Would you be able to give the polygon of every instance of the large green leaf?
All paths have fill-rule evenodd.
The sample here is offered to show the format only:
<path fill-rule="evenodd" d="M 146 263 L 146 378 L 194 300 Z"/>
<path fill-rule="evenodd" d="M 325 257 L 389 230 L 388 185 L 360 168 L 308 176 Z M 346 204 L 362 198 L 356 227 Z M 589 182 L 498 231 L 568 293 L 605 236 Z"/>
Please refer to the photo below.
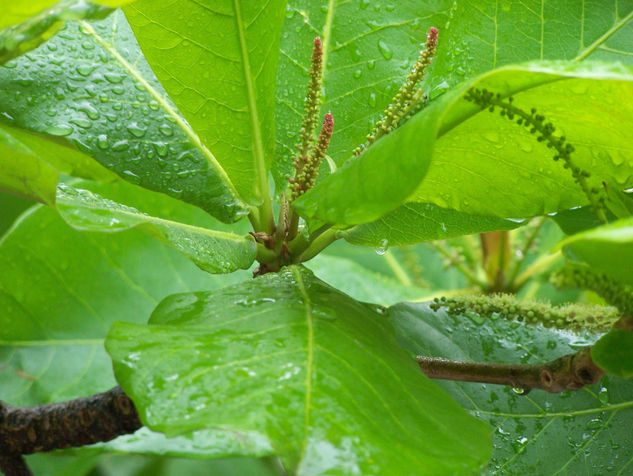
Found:
<path fill-rule="evenodd" d="M 93 157 L 128 181 L 172 196 L 200 207 L 223 221 L 234 221 L 247 211 L 216 161 L 167 96 L 146 62 L 122 13 L 117 11 L 104 21 L 69 23 L 52 39 L 32 52 L 6 64 L 0 71 L 0 109 L 13 124 L 26 129 L 66 137 L 76 144 L 80 150 Z"/>
<path fill-rule="evenodd" d="M 585 261 L 593 268 L 603 271 L 624 284 L 633 284 L 633 276 L 630 269 L 633 264 L 633 218 L 627 218 L 573 235 L 562 241 L 559 245 L 572 253 L 572 257 Z"/>
<path fill-rule="evenodd" d="M 549 59 L 581 60 L 586 59 L 633 63 L 633 6 L 614 0 L 594 2 L 574 2 L 530 0 L 512 3 L 493 0 L 461 0 L 454 3 L 450 22 L 441 33 L 438 55 L 428 82 L 434 87 L 448 88 L 468 78 L 505 65 L 526 61 Z"/>
<path fill-rule="evenodd" d="M 56 142 L 35 134 L 29 133 L 0 123 L 0 188 L 24 197 L 50 204 L 54 204 L 59 172 L 75 176 L 94 179 L 111 180 L 116 177 L 90 158 L 61 141 Z"/>
<path fill-rule="evenodd" d="M 344 232 L 343 236 L 349 243 L 367 246 L 397 246 L 450 238 L 463 235 L 501 230 L 510 230 L 521 226 L 524 222 L 520 220 L 510 220 L 487 216 L 473 215 L 443 208 L 430 204 L 417 203 L 413 202 L 405 204 L 374 222 L 356 226 Z"/>
<path fill-rule="evenodd" d="M 508 475 L 567 475 L 628 474 L 633 456 L 633 438 L 631 432 L 633 421 L 633 382 L 606 376 L 598 385 L 581 391 L 556 394 L 535 390 L 524 396 L 518 395 L 509 388 L 491 385 L 470 383 L 442 382 L 444 388 L 475 415 L 490 423 L 494 428 L 492 461 L 483 474 Z M 540 363 L 577 351 L 582 346 L 592 343 L 596 336 L 572 334 L 539 327 L 529 327 L 517 322 L 510 322 L 503 319 L 487 320 L 475 315 L 471 318 L 432 312 L 426 304 L 400 304 L 389 309 L 388 313 L 398 332 L 401 343 L 413 354 L 481 362 Z"/>
<path fill-rule="evenodd" d="M 230 273 L 239 269 L 248 269 L 255 260 L 256 246 L 252 237 L 195 226 L 149 215 L 133 207 L 110 200 L 90 191 L 65 185 L 59 185 L 57 196 L 57 208 L 67 222 L 76 229 L 87 231 L 116 232 L 136 228 L 167 243 L 188 257 L 202 269 L 211 273 Z M 143 196 L 143 190 L 137 191 Z"/>
<path fill-rule="evenodd" d="M 633 174 L 633 157 L 628 148 L 630 132 L 626 125 L 633 117 L 633 111 L 628 102 L 617 99 L 632 94 L 633 71 L 623 66 L 586 63 L 532 63 L 521 66 L 505 67 L 483 75 L 444 95 L 396 131 L 378 141 L 357 159 L 348 161 L 342 169 L 326 178 L 295 203 L 301 211 L 324 221 L 341 224 L 356 224 L 379 218 L 414 191 L 430 161 L 428 172 L 412 197 L 413 201 L 429 203 L 467 213 L 503 217 L 523 217 L 544 214 L 585 204 L 587 199 L 569 172 L 551 158 L 551 151 L 525 129 L 499 115 L 484 111 L 463 99 L 463 94 L 472 87 L 484 88 L 516 99 L 514 104 L 527 110 L 535 107 L 557 126 L 577 150 L 573 154 L 574 163 L 592 173 L 589 186 L 601 186 L 601 182 L 615 183 L 625 189 Z M 595 118 L 599 114 L 602 126 L 596 127 Z M 398 173 L 385 173 L 390 166 Z M 609 105 L 608 114 L 604 113 L 604 103 Z"/>
<path fill-rule="evenodd" d="M 169 434 L 208 427 L 253 431 L 266 436 L 290 469 L 301 474 L 470 474 L 488 459 L 488 428 L 467 417 L 457 405 L 420 373 L 414 361 L 398 348 L 393 331 L 374 305 L 361 304 L 325 285 L 304 268 L 292 267 L 216 293 L 197 293 L 172 296 L 159 305 L 146 326 L 118 322 L 112 327 L 105 345 L 113 359 L 118 381 L 134 401 L 145 424 Z"/>
<path fill-rule="evenodd" d="M 196 132 L 219 170 L 229 178 L 243 199 L 255 204 L 261 202 L 263 195 L 269 193 L 268 171 L 274 151 L 275 125 L 275 83 L 281 31 L 287 0 L 215 0 L 141 0 L 126 8 L 126 14 L 148 61 L 172 99 Z"/>
<path fill-rule="evenodd" d="M 65 400 L 104 391 L 115 385 L 110 359 L 103 349 L 104 336 L 113 320 L 144 323 L 157 303 L 169 294 L 197 290 L 212 289 L 247 278 L 248 273 L 238 273 L 220 278 L 199 270 L 188 260 L 170 248 L 133 230 L 110 235 L 73 231 L 51 208 L 37 207 L 24 214 L 13 228 L 0 242 L 0 355 L 1 381 L 0 400 L 16 405 L 32 405 Z M 114 450 L 150 453 L 218 457 L 234 454 L 264 454 L 271 450 L 262 438 L 232 432 L 200 431 L 171 440 L 141 429 L 141 432 L 105 446 Z M 192 207 L 180 209 L 172 206 L 170 218 L 184 222 L 192 221 L 205 213 Z M 143 198 L 150 212 L 157 208 L 168 211 L 163 200 L 153 205 L 146 194 Z"/>
<path fill-rule="evenodd" d="M 70 9 L 66 14 L 70 16 L 74 10 L 79 17 L 84 10 L 91 8 L 87 2 L 72 0 L 68 1 L 50 0 L 12 0 L 5 2 L 2 6 L 2 17 L 0 17 L 0 30 L 9 26 L 24 22 L 48 9 L 52 11 L 56 9 Z M 96 3 L 110 7 L 117 7 L 134 0 L 95 0 L 91 3 Z"/>
<path fill-rule="evenodd" d="M 328 153 L 339 165 L 348 159 L 353 149 L 363 142 L 380 114 L 388 105 L 414 63 L 421 43 L 425 41 L 429 26 L 442 27 L 446 22 L 452 1 L 420 2 L 416 0 L 400 0 L 396 3 L 363 1 L 290 0 L 283 30 L 277 87 L 277 123 L 284 127 L 277 127 L 277 154 L 273 169 L 276 182 L 279 188 L 287 186 L 286 175 L 292 172 L 292 158 L 296 151 L 295 146 L 299 140 L 313 39 L 319 35 L 323 41 L 324 55 L 323 86 L 324 93 L 320 116 L 331 111 L 335 120 L 334 134 Z"/>

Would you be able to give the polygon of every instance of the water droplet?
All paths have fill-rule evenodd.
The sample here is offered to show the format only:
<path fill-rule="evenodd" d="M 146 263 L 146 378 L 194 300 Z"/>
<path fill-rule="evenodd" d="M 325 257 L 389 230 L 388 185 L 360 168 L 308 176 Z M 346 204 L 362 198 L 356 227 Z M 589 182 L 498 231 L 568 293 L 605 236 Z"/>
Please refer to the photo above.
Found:
<path fill-rule="evenodd" d="M 519 148 L 524 152 L 528 153 L 532 152 L 533 148 L 531 144 L 529 142 L 521 141 L 519 143 Z"/>
<path fill-rule="evenodd" d="M 360 78 L 361 74 L 361 70 L 359 69 L 357 69 L 354 73 L 354 78 Z"/>
<path fill-rule="evenodd" d="M 125 77 L 121 74 L 112 72 L 108 72 L 104 74 L 105 79 L 109 82 L 113 84 L 118 84 L 122 82 L 124 78 Z"/>
<path fill-rule="evenodd" d="M 392 51 L 385 41 L 381 39 L 381 40 L 378 41 L 378 48 L 383 57 L 387 60 L 391 59 L 393 57 L 393 53 Z"/>
<path fill-rule="evenodd" d="M 92 124 L 89 120 L 80 118 L 74 118 L 70 120 L 70 122 L 82 128 L 86 129 L 91 128 Z"/>
<path fill-rule="evenodd" d="M 73 129 L 70 125 L 56 125 L 52 126 L 45 130 L 45 133 L 58 136 L 66 136 L 70 135 L 73 131 Z"/>
<path fill-rule="evenodd" d="M 483 133 L 484 138 L 490 142 L 496 144 L 500 143 L 500 137 L 498 133 L 493 131 L 488 131 Z"/>
<path fill-rule="evenodd" d="M 113 144 L 112 149 L 112 150 L 117 152 L 126 150 L 129 148 L 129 144 L 127 140 L 121 140 Z"/>
<path fill-rule="evenodd" d="M 76 70 L 78 74 L 85 77 L 89 76 L 96 68 L 96 66 L 94 65 L 87 65 L 83 64 L 85 65 L 80 65 L 76 67 Z"/>
<path fill-rule="evenodd" d="M 133 122 L 127 126 L 127 130 L 134 136 L 138 138 L 142 138 L 146 133 L 147 132 L 147 128 L 140 126 L 137 122 Z"/>
<path fill-rule="evenodd" d="M 519 395 L 523 395 L 525 392 L 526 391 L 522 388 L 515 387 L 511 389 L 515 394 Z"/>
<path fill-rule="evenodd" d="M 367 62 L 367 65 L 368 69 L 373 70 L 375 67 L 375 60 L 372 59 Z"/>
<path fill-rule="evenodd" d="M 96 109 L 91 105 L 87 103 L 84 103 L 80 108 L 79 106 L 79 110 L 85 113 L 90 119 L 95 120 L 99 119 L 100 115 L 100 114 L 97 109 Z"/>
<path fill-rule="evenodd" d="M 360 0 L 360 8 L 364 10 L 365 9 L 369 6 L 370 2 L 370 0 Z"/>
<path fill-rule="evenodd" d="M 157 142 L 153 144 L 159 157 L 166 157 L 168 152 L 168 147 L 165 143 Z"/>
<path fill-rule="evenodd" d="M 380 242 L 380 246 L 376 248 L 375 249 L 376 253 L 381 256 L 385 254 L 388 248 L 388 240 L 386 239 L 382 239 Z"/>
<path fill-rule="evenodd" d="M 164 124 L 159 127 L 159 131 L 164 135 L 167 136 L 171 136 L 173 135 L 173 131 L 171 127 L 169 125 L 165 124 Z"/>
<path fill-rule="evenodd" d="M 107 136 L 104 134 L 102 134 L 98 136 L 97 141 L 97 145 L 100 149 L 105 150 L 109 147 L 108 141 L 107 140 Z"/>
<path fill-rule="evenodd" d="M 375 93 L 371 92 L 369 96 L 369 104 L 371 107 L 375 107 L 376 105 L 376 97 Z"/>
<path fill-rule="evenodd" d="M 609 402 L 609 398 L 608 389 L 605 387 L 601 387 L 598 393 L 598 397 L 600 401 L 603 405 L 607 405 Z"/>

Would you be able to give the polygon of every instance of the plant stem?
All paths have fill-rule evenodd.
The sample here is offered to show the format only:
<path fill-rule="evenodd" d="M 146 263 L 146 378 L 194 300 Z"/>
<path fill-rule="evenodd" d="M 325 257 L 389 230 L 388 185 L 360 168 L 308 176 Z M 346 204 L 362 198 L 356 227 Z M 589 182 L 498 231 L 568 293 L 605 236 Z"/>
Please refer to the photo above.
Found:
<path fill-rule="evenodd" d="M 32 473 L 23 457 L 21 455 L 13 456 L 8 456 L 0 455 L 0 472 L 6 476 L 33 476 L 33 473 Z"/>
<path fill-rule="evenodd" d="M 296 261 L 298 263 L 304 262 L 310 260 L 337 239 L 341 238 L 337 235 L 340 231 L 330 228 L 321 233 L 309 243 L 308 247 L 300 254 Z"/>
<path fill-rule="evenodd" d="M 517 276 L 513 283 L 515 292 L 523 287 L 528 280 L 536 275 L 541 274 L 548 270 L 561 256 L 561 252 L 559 251 L 554 253 L 541 256 L 527 268 L 527 269 Z"/>
<path fill-rule="evenodd" d="M 522 365 L 518 364 L 480 363 L 454 361 L 446 359 L 418 356 L 417 360 L 423 372 L 430 378 L 448 380 L 506 385 L 523 390 L 522 394 L 526 394 L 533 389 L 539 389 L 554 393 L 570 390 L 579 390 L 587 386 L 597 383 L 604 375 L 604 371 L 593 362 L 590 355 L 590 347 L 586 347 L 575 354 L 569 354 L 547 363 Z"/>
<path fill-rule="evenodd" d="M 277 257 L 276 253 L 272 250 L 267 248 L 261 243 L 256 243 L 256 260 L 262 263 L 269 263 L 276 259 Z"/>
<path fill-rule="evenodd" d="M 438 243 L 431 242 L 431 246 L 432 246 L 450 261 L 453 266 L 457 269 L 474 285 L 478 287 L 483 289 L 487 288 L 487 284 L 481 280 L 461 263 L 443 246 Z"/>
<path fill-rule="evenodd" d="M 384 258 L 389 266 L 400 283 L 406 286 L 412 286 L 413 282 L 405 270 L 398 261 L 393 255 L 391 251 L 387 250 L 385 254 L 384 253 Z"/>
<path fill-rule="evenodd" d="M 520 258 L 516 261 L 515 261 L 512 269 L 509 274 L 508 283 L 508 287 L 511 289 L 515 289 L 515 281 L 520 270 L 522 266 L 525 261 L 530 249 L 542 227 L 545 222 L 545 217 L 541 217 L 537 222 L 534 228 L 528 236 L 523 246 L 520 251 Z"/>

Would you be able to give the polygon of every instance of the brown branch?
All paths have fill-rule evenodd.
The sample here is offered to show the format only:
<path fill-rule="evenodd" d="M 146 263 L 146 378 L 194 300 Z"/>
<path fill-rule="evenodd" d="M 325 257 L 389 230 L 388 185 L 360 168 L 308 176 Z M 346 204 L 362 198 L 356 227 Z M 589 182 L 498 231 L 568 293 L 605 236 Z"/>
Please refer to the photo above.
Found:
<path fill-rule="evenodd" d="M 21 456 L 4 456 L 0 455 L 0 471 L 6 476 L 33 476 L 33 474 L 28 467 L 23 457 Z"/>
<path fill-rule="evenodd" d="M 521 365 L 517 364 L 477 363 L 455 361 L 439 358 L 433 358 L 418 356 L 417 360 L 423 372 L 430 378 L 506 385 L 523 390 L 525 395 L 533 389 L 545 390 L 551 393 L 557 393 L 568 390 L 580 390 L 586 386 L 595 384 L 601 379 L 605 372 L 592 361 L 590 354 L 590 347 L 586 347 L 575 354 L 569 354 L 552 361 L 542 364 Z"/>
<path fill-rule="evenodd" d="M 28 407 L 16 407 L 0 402 L 0 457 L 3 464 L 0 469 L 7 474 L 30 474 L 26 472 L 10 472 L 10 464 L 16 463 L 21 455 L 87 445 L 111 440 L 120 435 L 132 433 L 142 426 L 134 404 L 119 386 L 106 392 L 65 402 Z"/>

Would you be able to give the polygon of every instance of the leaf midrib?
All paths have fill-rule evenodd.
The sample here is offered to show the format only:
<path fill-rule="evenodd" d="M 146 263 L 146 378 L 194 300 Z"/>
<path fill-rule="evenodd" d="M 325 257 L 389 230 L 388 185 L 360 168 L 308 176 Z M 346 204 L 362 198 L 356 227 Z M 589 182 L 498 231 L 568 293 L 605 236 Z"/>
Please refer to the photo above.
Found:
<path fill-rule="evenodd" d="M 134 79 L 138 81 L 159 104 L 162 108 L 176 123 L 179 127 L 191 141 L 200 151 L 213 170 L 221 179 L 234 197 L 240 201 L 242 201 L 234 185 L 226 172 L 212 153 L 202 142 L 200 138 L 191 127 L 167 101 L 136 69 L 121 56 L 115 48 L 98 34 L 90 24 L 83 20 L 77 21 L 85 30 L 90 35 L 126 70 L 131 74 Z"/>

